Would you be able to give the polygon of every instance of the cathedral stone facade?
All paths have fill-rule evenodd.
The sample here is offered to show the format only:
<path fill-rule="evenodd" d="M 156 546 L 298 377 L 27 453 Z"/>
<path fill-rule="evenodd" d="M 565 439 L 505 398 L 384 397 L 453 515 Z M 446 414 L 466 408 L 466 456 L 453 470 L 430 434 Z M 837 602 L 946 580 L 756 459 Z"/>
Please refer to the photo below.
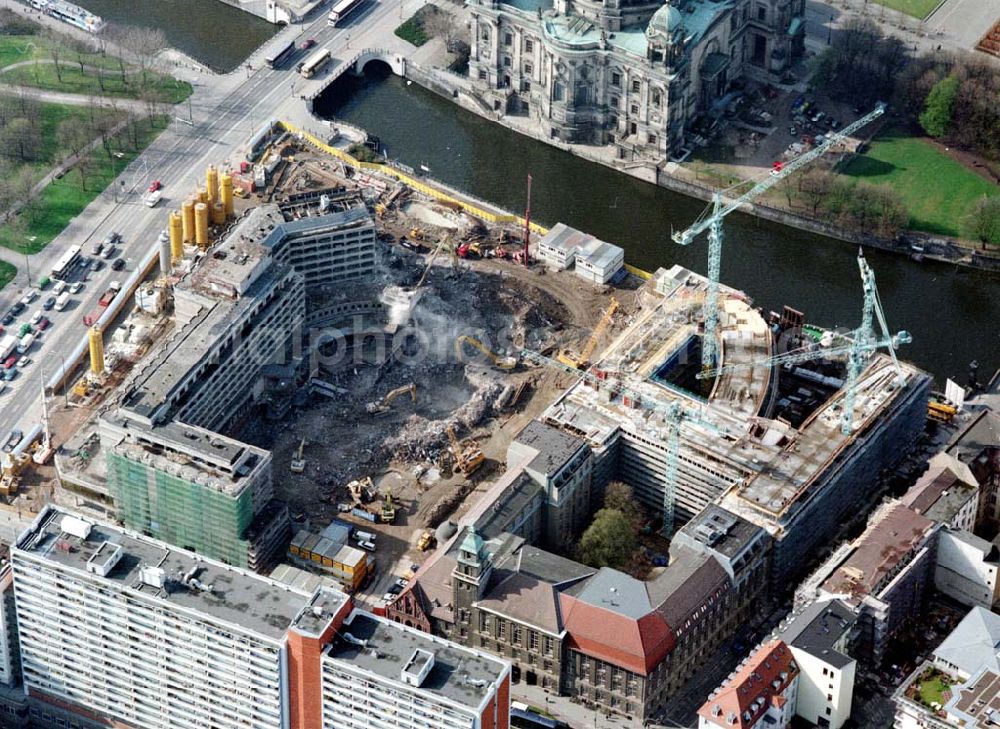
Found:
<path fill-rule="evenodd" d="M 685 130 L 697 116 L 718 109 L 735 81 L 750 76 L 770 83 L 780 78 L 804 48 L 804 0 L 670 0 L 666 3 L 630 0 L 466 0 L 472 13 L 470 75 L 482 99 L 497 112 L 526 115 L 538 121 L 553 140 L 617 146 L 619 159 L 641 157 L 663 159 L 685 145 Z"/>

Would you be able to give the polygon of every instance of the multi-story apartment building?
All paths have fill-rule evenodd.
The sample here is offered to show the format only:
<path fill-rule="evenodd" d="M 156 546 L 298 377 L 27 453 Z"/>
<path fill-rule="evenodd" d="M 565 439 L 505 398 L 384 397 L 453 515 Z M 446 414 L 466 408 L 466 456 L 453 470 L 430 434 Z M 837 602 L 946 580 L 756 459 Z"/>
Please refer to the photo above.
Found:
<path fill-rule="evenodd" d="M 698 729 L 760 729 L 766 727 L 776 729 L 788 729 L 794 716 L 799 688 L 799 666 L 789 647 L 782 640 L 774 640 L 762 646 L 744 661 L 736 672 L 721 686 L 713 692 L 699 710 Z"/>
<path fill-rule="evenodd" d="M 65 711 L 78 717 L 72 726 L 111 725 L 124 729 L 227 729 L 314 729 L 371 727 L 376 720 L 407 729 L 509 729 L 509 663 L 355 610 L 350 596 L 321 584 L 310 592 L 226 565 L 115 526 L 94 523 L 49 506 L 11 549 L 17 625 L 17 649 L 23 668 L 24 694 L 41 727 L 55 726 Z M 0 693 L 0 703 L 11 703 Z"/>
<path fill-rule="evenodd" d="M 615 145 L 623 159 L 637 152 L 660 160 L 684 144 L 686 128 L 700 115 L 724 112 L 732 82 L 751 75 L 770 81 L 780 76 L 804 50 L 804 0 L 669 0 L 665 3 L 640 0 L 527 0 L 473 0 L 469 73 L 479 97 L 495 111 L 529 116 L 545 126 L 547 136 L 564 141 Z"/>
<path fill-rule="evenodd" d="M 114 504 L 116 517 L 128 528 L 235 566 L 263 570 L 273 565 L 284 549 L 290 530 L 287 507 L 274 499 L 270 452 L 201 428 L 175 421 L 152 427 L 130 417 L 127 410 L 104 414 L 100 422 L 102 448 L 106 459 L 108 490 Z"/>

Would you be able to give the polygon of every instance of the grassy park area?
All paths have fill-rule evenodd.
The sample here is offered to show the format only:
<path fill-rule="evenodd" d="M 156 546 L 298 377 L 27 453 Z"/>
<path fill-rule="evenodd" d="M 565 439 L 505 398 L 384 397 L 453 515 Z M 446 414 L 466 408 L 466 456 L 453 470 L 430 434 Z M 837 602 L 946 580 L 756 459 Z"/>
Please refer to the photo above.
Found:
<path fill-rule="evenodd" d="M 16 274 L 16 268 L 12 265 L 4 261 L 0 261 L 0 289 L 1 289 L 13 280 Z"/>
<path fill-rule="evenodd" d="M 875 0 L 880 4 L 890 9 L 896 10 L 919 19 L 925 19 L 942 0 Z"/>
<path fill-rule="evenodd" d="M 911 215 L 910 228 L 934 234 L 969 237 L 963 221 L 976 200 L 984 195 L 998 195 L 997 187 L 944 153 L 928 140 L 911 136 L 899 129 L 889 129 L 877 136 L 864 153 L 853 158 L 839 170 L 846 175 L 875 184 L 889 184 L 899 195 Z"/>

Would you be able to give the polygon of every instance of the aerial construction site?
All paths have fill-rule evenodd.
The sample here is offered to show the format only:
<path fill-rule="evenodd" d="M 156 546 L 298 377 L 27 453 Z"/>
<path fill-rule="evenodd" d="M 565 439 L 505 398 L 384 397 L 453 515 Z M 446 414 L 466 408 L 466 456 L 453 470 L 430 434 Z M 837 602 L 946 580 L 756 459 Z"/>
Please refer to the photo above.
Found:
<path fill-rule="evenodd" d="M 65 395 L 51 400 L 50 427 L 59 443 L 57 500 L 122 520 L 126 525 L 238 565 L 268 571 L 288 555 L 336 569 L 344 586 L 376 601 L 397 576 L 412 574 L 421 553 L 449 535 L 435 528 L 481 512 L 510 467 L 511 448 L 527 425 L 537 420 L 585 442 L 595 457 L 591 488 L 596 496 L 612 479 L 629 483 L 648 515 L 667 534 L 715 503 L 772 534 L 776 559 L 792 569 L 866 493 L 865 479 L 894 464 L 889 443 L 910 443 L 922 427 L 929 378 L 893 356 L 908 335 L 873 331 L 873 316 L 883 321 L 871 271 L 860 261 L 859 329 L 840 334 L 807 325 L 801 312 L 766 313 L 754 307 L 746 295 L 679 267 L 642 275 L 625 272 L 621 249 L 563 225 L 532 232 L 525 256 L 525 220 L 466 204 L 460 197 L 360 170 L 273 126 L 261 153 L 252 142 L 256 182 L 234 170 L 207 170 L 205 185 L 165 218 L 156 274 L 121 295 L 122 313 L 110 326 L 90 328 L 89 369 Z M 330 524 L 352 525 L 355 541 L 331 541 Z M 702 358 L 706 335 L 717 343 L 711 368 Z M 706 328 L 705 305 L 715 297 L 715 324 Z"/>

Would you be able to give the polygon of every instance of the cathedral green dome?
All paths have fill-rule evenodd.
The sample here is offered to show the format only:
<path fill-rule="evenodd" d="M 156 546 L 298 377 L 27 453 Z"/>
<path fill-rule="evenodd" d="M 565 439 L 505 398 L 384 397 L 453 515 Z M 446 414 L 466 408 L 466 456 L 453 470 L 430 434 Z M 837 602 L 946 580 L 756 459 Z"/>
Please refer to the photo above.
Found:
<path fill-rule="evenodd" d="M 681 28 L 683 20 L 681 13 L 675 6 L 668 2 L 656 11 L 650 20 L 646 30 L 646 37 L 651 38 L 660 37 L 668 40 L 673 38 L 674 34 Z"/>

